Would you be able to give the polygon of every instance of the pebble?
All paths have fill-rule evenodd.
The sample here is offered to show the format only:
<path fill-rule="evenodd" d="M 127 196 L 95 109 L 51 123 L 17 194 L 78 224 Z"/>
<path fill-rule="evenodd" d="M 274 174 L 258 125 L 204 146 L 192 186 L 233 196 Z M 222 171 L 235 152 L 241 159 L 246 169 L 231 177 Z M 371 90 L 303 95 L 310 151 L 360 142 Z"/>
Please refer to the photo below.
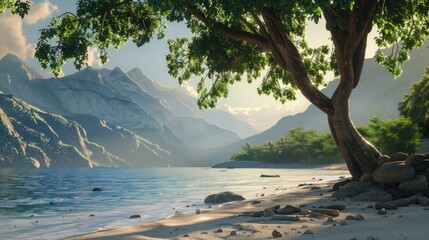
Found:
<path fill-rule="evenodd" d="M 272 236 L 275 238 L 279 238 L 283 236 L 282 235 L 279 231 L 275 230 L 272 232 Z"/>
<path fill-rule="evenodd" d="M 311 190 L 320 190 L 321 188 L 322 187 L 314 186 L 309 189 Z"/>
<path fill-rule="evenodd" d="M 128 218 L 130 219 L 141 218 L 141 216 L 139 215 L 132 215 Z"/>
<path fill-rule="evenodd" d="M 384 208 L 380 208 L 382 209 L 378 210 L 378 214 L 381 215 L 386 215 L 387 213 L 386 209 Z"/>
<path fill-rule="evenodd" d="M 189 234 L 184 234 L 183 237 L 189 237 Z"/>
<path fill-rule="evenodd" d="M 351 215 L 347 215 L 346 218 L 346 220 L 355 220 L 355 217 Z"/>
<path fill-rule="evenodd" d="M 327 220 L 327 222 L 335 222 L 335 219 L 333 217 L 329 217 Z"/>
<path fill-rule="evenodd" d="M 303 233 L 306 234 L 314 234 L 313 231 L 309 230 L 307 230 Z"/>
<path fill-rule="evenodd" d="M 254 200 L 256 201 L 252 201 L 251 204 L 251 205 L 260 204 L 261 202 L 262 201 Z"/>
<path fill-rule="evenodd" d="M 346 207 L 345 205 L 340 204 L 337 204 L 333 205 L 329 205 L 323 208 L 328 209 L 332 209 L 340 211 L 344 210 Z"/>
<path fill-rule="evenodd" d="M 101 188 L 95 187 L 97 188 L 93 188 L 92 191 L 96 192 L 103 191 Z"/>
<path fill-rule="evenodd" d="M 216 233 L 223 233 L 223 229 L 219 229 L 214 232 Z"/>
<path fill-rule="evenodd" d="M 230 234 L 230 236 L 234 236 L 238 234 L 237 233 L 236 231 L 231 231 Z"/>
<path fill-rule="evenodd" d="M 90 214 L 89 217 L 94 217 L 96 215 L 94 214 Z"/>
<path fill-rule="evenodd" d="M 201 209 L 196 209 L 195 213 L 197 214 L 201 214 Z"/>
<path fill-rule="evenodd" d="M 208 234 L 208 232 L 201 232 L 201 234 Z"/>
<path fill-rule="evenodd" d="M 273 211 L 269 209 L 265 209 L 264 212 L 264 217 L 270 217 L 274 215 L 275 215 L 274 211 Z"/>
<path fill-rule="evenodd" d="M 347 222 L 346 221 L 342 221 L 341 220 L 340 225 L 344 225 L 342 226 L 347 225 Z"/>
<path fill-rule="evenodd" d="M 359 214 L 358 213 L 355 217 L 355 220 L 359 221 L 363 221 L 364 219 L 363 215 Z"/>

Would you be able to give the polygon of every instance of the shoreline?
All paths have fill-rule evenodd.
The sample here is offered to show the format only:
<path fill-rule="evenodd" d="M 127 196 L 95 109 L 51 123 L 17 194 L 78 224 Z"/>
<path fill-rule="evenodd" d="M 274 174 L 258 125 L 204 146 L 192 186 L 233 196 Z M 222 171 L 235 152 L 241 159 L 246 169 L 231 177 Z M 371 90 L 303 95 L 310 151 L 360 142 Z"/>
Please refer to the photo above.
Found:
<path fill-rule="evenodd" d="M 345 163 L 325 164 L 300 164 L 278 163 L 270 163 L 251 161 L 229 161 L 213 165 L 211 168 L 224 169 L 224 168 L 228 169 L 241 168 L 248 168 L 271 169 L 284 169 L 282 168 L 291 169 L 312 169 L 335 170 L 343 170 L 348 171 L 347 167 Z"/>
<path fill-rule="evenodd" d="M 415 205 L 394 210 L 387 210 L 387 215 L 379 215 L 373 207 L 375 202 L 355 202 L 340 200 L 334 200 L 331 196 L 333 182 L 320 182 L 291 189 L 286 192 L 229 203 L 210 209 L 202 209 L 201 214 L 191 213 L 177 213 L 165 219 L 145 223 L 138 225 L 110 230 L 105 230 L 71 237 L 65 239 L 272 239 L 273 230 L 280 232 L 283 237 L 278 239 L 327 239 L 331 240 L 358 239 L 395 239 L 402 240 L 425 239 L 429 234 L 429 230 L 425 225 L 429 209 Z M 272 220 L 268 217 L 261 217 L 239 216 L 243 213 L 259 211 L 278 205 L 282 207 L 289 205 L 299 206 L 304 210 L 311 210 L 318 207 L 333 204 L 346 206 L 335 219 L 329 219 L 325 217 L 318 218 L 298 215 L 300 220 L 296 221 Z M 363 216 L 365 220 L 346 220 L 346 216 L 355 216 L 359 214 Z M 260 204 L 252 204 L 256 200 L 260 201 Z"/>

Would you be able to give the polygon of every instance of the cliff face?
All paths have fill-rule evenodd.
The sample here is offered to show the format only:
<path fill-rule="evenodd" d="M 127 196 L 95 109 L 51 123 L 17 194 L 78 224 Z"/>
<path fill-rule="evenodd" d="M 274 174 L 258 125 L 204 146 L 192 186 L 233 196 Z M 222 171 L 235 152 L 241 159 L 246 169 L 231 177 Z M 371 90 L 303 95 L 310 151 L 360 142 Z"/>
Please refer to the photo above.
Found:
<path fill-rule="evenodd" d="M 90 117 L 79 116 L 74 120 L 69 119 L 42 111 L 8 94 L 0 93 L 0 167 L 34 167 L 38 168 L 61 167 L 133 167 L 166 166 L 174 163 L 169 152 L 130 131 L 120 127 L 110 125 L 105 121 Z M 86 125 L 78 124 L 75 120 L 78 120 Z"/>

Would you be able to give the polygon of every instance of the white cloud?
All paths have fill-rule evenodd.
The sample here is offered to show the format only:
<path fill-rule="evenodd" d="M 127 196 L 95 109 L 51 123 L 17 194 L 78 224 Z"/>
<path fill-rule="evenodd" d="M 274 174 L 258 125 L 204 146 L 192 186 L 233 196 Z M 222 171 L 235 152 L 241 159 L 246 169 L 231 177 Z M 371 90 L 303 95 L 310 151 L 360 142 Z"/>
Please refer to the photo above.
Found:
<path fill-rule="evenodd" d="M 181 85 L 181 89 L 182 87 L 186 92 L 189 95 L 193 97 L 198 97 L 198 94 L 194 87 L 191 85 L 190 84 L 188 81 L 184 81 Z"/>
<path fill-rule="evenodd" d="M 26 59 L 33 56 L 35 49 L 34 45 L 28 42 L 26 37 L 23 31 L 23 23 L 31 25 L 36 23 L 41 20 L 45 19 L 51 15 L 55 11 L 57 11 L 58 7 L 48 2 L 50 1 L 44 1 L 44 2 L 32 5 L 28 15 L 22 20 L 18 15 L 13 15 L 8 12 L 3 13 L 0 17 L 0 27 L 1 31 L 0 38 L 0 57 L 2 57 L 8 53 L 12 53 L 23 59 Z"/>
<path fill-rule="evenodd" d="M 87 65 L 93 67 L 101 67 L 102 65 L 101 59 L 100 58 L 100 54 L 99 50 L 95 48 L 92 48 L 88 50 L 88 56 Z"/>
<path fill-rule="evenodd" d="M 7 12 L 0 15 L 0 27 L 1 31 L 0 38 L 0 57 L 2 57 L 8 53 L 12 53 L 16 55 L 21 58 L 26 59 L 34 54 L 34 46 L 28 43 L 26 38 L 23 32 L 23 27 L 22 29 L 23 22 L 19 16 L 13 15 Z"/>
<path fill-rule="evenodd" d="M 54 12 L 58 11 L 58 7 L 50 3 L 49 1 L 45 0 L 44 2 L 36 4 L 32 4 L 31 8 L 28 15 L 24 18 L 24 22 L 27 24 L 32 25 L 51 16 Z"/>

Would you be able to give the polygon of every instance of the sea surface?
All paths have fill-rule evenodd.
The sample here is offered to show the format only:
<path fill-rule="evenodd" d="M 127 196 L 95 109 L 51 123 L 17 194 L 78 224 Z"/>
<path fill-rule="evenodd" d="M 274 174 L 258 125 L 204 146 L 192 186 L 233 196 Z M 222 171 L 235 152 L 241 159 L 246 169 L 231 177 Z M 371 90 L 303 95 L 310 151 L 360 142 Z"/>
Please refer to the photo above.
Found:
<path fill-rule="evenodd" d="M 195 212 L 196 209 L 210 207 L 203 203 L 205 197 L 210 194 L 226 191 L 232 191 L 242 195 L 249 200 L 263 194 L 267 195 L 286 192 L 296 188 L 298 184 L 334 180 L 341 176 L 349 176 L 348 172 L 339 170 L 293 169 L 223 169 L 201 168 L 167 168 L 121 169 L 97 168 L 95 169 L 35 169 L 31 170 L 9 169 L 0 169 L 0 239 L 56 239 L 96 231 L 134 225 L 165 218 L 179 212 Z M 261 178 L 260 174 L 278 174 L 281 178 Z M 104 190 L 98 193 L 91 190 L 96 187 Z M 134 214 L 141 215 L 141 218 L 129 219 Z"/>

